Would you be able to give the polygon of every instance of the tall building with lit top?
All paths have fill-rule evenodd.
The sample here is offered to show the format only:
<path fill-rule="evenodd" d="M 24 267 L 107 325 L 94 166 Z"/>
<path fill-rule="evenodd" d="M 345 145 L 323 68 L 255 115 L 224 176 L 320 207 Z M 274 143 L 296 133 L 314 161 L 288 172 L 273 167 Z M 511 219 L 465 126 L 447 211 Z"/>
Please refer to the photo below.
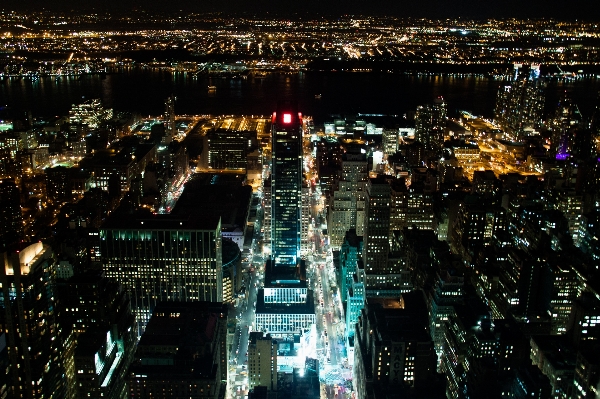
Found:
<path fill-rule="evenodd" d="M 56 263 L 51 248 L 39 242 L 31 245 L 19 252 L 0 253 L 0 282 L 2 289 L 0 304 L 0 330 L 6 333 L 8 354 L 8 363 L 9 397 L 18 398 L 65 398 L 62 374 L 61 359 L 59 350 L 58 329 L 55 312 L 55 302 L 54 285 L 52 277 Z"/>
<path fill-rule="evenodd" d="M 301 116 L 294 105 L 287 103 L 279 106 L 272 119 L 272 168 L 271 195 L 272 199 L 271 218 L 272 229 L 271 236 L 272 243 L 271 247 L 272 257 L 277 268 L 297 267 L 300 250 L 301 222 L 301 202 L 303 161 Z"/>
<path fill-rule="evenodd" d="M 289 338 L 306 332 L 315 321 L 314 303 L 312 297 L 312 291 L 308 289 L 304 262 L 301 258 L 302 214 L 302 180 L 303 164 L 302 133 L 302 118 L 293 102 L 281 102 L 272 118 L 271 231 L 271 254 L 265 268 L 265 277 L 264 288 L 258 291 L 256 307 L 256 329 L 272 336 Z"/>

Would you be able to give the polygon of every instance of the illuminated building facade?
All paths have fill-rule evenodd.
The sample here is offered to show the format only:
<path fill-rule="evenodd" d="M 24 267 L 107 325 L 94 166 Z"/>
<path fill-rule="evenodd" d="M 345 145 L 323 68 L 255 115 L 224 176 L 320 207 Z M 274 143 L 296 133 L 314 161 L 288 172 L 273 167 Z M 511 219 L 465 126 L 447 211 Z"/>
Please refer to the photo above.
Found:
<path fill-rule="evenodd" d="M 66 377 L 70 388 L 76 391 L 76 397 L 107 398 L 121 398 L 125 393 L 126 373 L 133 356 L 137 342 L 137 331 L 135 319 L 131 311 L 128 297 L 119 284 L 106 278 L 98 270 L 75 274 L 65 281 L 57 281 L 57 314 L 62 326 L 64 343 L 69 341 L 68 332 L 72 333 L 75 350 L 69 353 L 63 342 L 63 355 Z"/>
<path fill-rule="evenodd" d="M 447 105 L 442 97 L 435 98 L 433 104 L 429 104 L 417 107 L 415 115 L 415 139 L 423 144 L 427 153 L 436 154 L 441 152 L 444 141 L 444 134 L 446 126 Z"/>
<path fill-rule="evenodd" d="M 406 227 L 410 229 L 414 227 L 421 229 L 434 230 L 433 194 L 425 192 L 422 184 L 413 184 L 407 189 L 404 179 L 399 179 L 391 182 L 391 196 L 390 201 L 391 205 L 390 216 L 390 231 L 397 230 L 402 230 Z"/>
<path fill-rule="evenodd" d="M 459 274 L 454 270 L 442 269 L 436 275 L 434 288 L 431 293 L 431 298 L 429 298 L 430 318 L 430 330 L 432 338 L 434 342 L 436 352 L 441 359 L 445 341 L 445 324 L 454 314 L 454 305 L 461 303 L 464 293 L 464 276 Z"/>
<path fill-rule="evenodd" d="M 342 244 L 347 231 L 351 229 L 355 229 L 357 235 L 361 236 L 364 232 L 364 224 L 366 188 L 368 173 L 368 169 L 366 155 L 360 154 L 345 153 L 342 157 L 342 175 L 337 188 L 333 193 L 333 205 L 329 213 L 328 229 L 330 240 L 330 246 L 333 248 L 339 248 Z"/>
<path fill-rule="evenodd" d="M 271 251 L 276 267 L 290 267 L 295 268 L 299 261 L 301 234 L 301 203 L 302 187 L 303 157 L 301 116 L 294 105 L 290 103 L 279 104 L 278 111 L 273 114 L 272 129 L 272 159 L 271 166 L 272 170 L 271 193 Z"/>
<path fill-rule="evenodd" d="M 436 383 L 436 357 L 429 332 L 425 299 L 421 290 L 401 295 L 401 299 L 367 299 L 366 307 L 362 309 L 355 331 L 355 344 L 353 376 L 353 384 L 358 399 L 367 399 L 377 393 L 383 394 L 387 392 L 409 397 L 416 391 L 427 391 L 429 395 L 420 397 L 440 397 L 439 392 L 444 386 Z"/>
<path fill-rule="evenodd" d="M 347 292 L 352 286 L 354 275 L 357 272 L 358 266 L 363 249 L 363 243 L 362 236 L 358 236 L 353 228 L 347 231 L 347 232 L 343 243 L 340 250 L 340 262 L 339 275 L 337 276 L 337 280 L 340 287 L 341 297 L 342 302 L 346 301 Z"/>
<path fill-rule="evenodd" d="M 354 340 L 355 327 L 365 303 L 364 270 L 358 270 L 352 277 L 352 281 L 347 290 L 346 296 L 347 300 L 346 313 L 346 322 L 347 340 Z M 349 358 L 350 361 L 355 360 Z"/>
<path fill-rule="evenodd" d="M 305 256 L 313 250 L 311 241 L 309 239 L 310 212 L 311 196 L 311 188 L 305 181 L 302 186 L 301 207 L 301 255 Z"/>
<path fill-rule="evenodd" d="M 200 301 L 223 302 L 223 292 L 221 224 L 219 219 L 197 220 L 191 217 L 187 219 L 173 217 L 169 215 L 148 215 L 148 218 L 136 217 L 125 218 L 121 216 L 108 219 L 100 232 L 100 249 L 106 276 L 120 282 L 129 292 L 140 335 L 148 321 L 156 304 L 161 301 Z"/>
<path fill-rule="evenodd" d="M 461 203 L 454 225 L 454 231 L 452 237 L 452 244 L 457 251 L 466 256 L 473 248 L 482 247 L 490 244 L 494 234 L 501 230 L 505 230 L 507 226 L 506 215 L 506 210 L 499 206 L 488 205 L 488 203 L 482 203 L 480 196 L 465 197 L 465 202 Z"/>
<path fill-rule="evenodd" d="M 382 143 L 385 156 L 386 155 L 392 155 L 396 153 L 398 149 L 399 139 L 399 130 L 397 129 L 384 128 L 382 134 Z"/>
<path fill-rule="evenodd" d="M 133 145 L 116 143 L 106 150 L 96 152 L 91 156 L 84 158 L 80 163 L 80 167 L 92 174 L 92 186 L 101 188 L 107 191 L 112 192 L 117 196 L 129 190 L 134 179 L 142 175 L 149 163 L 157 161 L 157 148 L 155 145 L 146 143 Z"/>
<path fill-rule="evenodd" d="M 314 303 L 312 293 L 307 286 L 305 264 L 301 258 L 302 224 L 302 175 L 303 169 L 302 120 L 295 104 L 291 102 L 281 102 L 273 115 L 272 134 L 271 215 L 271 255 L 265 266 L 265 277 L 264 288 L 258 291 L 255 316 L 256 330 L 286 339 L 293 339 L 294 335 L 306 333 L 315 321 Z"/>
<path fill-rule="evenodd" d="M 551 141 L 552 149 L 555 154 L 557 159 L 562 160 L 566 159 L 569 155 L 573 154 L 576 132 L 583 120 L 582 116 L 577 105 L 575 105 L 568 94 L 564 93 L 561 98 L 555 112 L 554 118 L 550 119 L 550 124 L 552 131 Z M 592 146 L 591 139 L 588 145 Z"/>
<path fill-rule="evenodd" d="M 135 356 L 136 360 L 130 367 L 128 376 L 129 398 L 173 398 L 214 399 L 223 398 L 228 374 L 227 355 L 227 306 L 221 303 L 168 301 L 157 304 L 145 332 L 140 339 Z"/>
<path fill-rule="evenodd" d="M 471 387 L 466 387 L 470 377 L 476 373 L 471 364 L 483 358 L 489 362 L 497 362 L 499 343 L 494 333 L 494 327 L 492 323 L 491 316 L 481 302 L 475 301 L 474 306 L 460 305 L 454 306 L 454 314 L 445 323 L 444 334 L 444 347 L 441 360 L 441 369 L 445 374 L 447 382 L 446 391 L 446 397 L 454 399 L 468 397 L 465 393 L 470 392 Z M 490 382 L 480 377 L 479 384 Z M 497 387 L 493 392 L 498 392 Z"/>
<path fill-rule="evenodd" d="M 248 165 L 247 158 L 247 153 L 249 148 L 250 132 L 243 131 L 224 130 L 220 129 L 207 132 L 205 139 L 206 166 L 211 169 L 232 169 L 245 171 Z"/>
<path fill-rule="evenodd" d="M 271 248 L 271 210 L 272 206 L 271 195 L 271 178 L 263 179 L 263 195 L 262 204 L 264 211 L 263 227 L 262 228 L 264 236 L 263 237 L 263 248 Z"/>
<path fill-rule="evenodd" d="M 387 276 L 392 272 L 388 267 L 388 257 L 390 249 L 390 214 L 391 189 L 388 181 L 381 175 L 376 178 L 370 178 L 367 183 L 367 194 L 365 212 L 366 217 L 363 252 L 362 256 L 366 278 L 367 291 L 375 288 L 387 286 Z"/>
<path fill-rule="evenodd" d="M 266 262 L 264 288 L 258 291 L 257 296 L 255 318 L 256 331 L 268 333 L 277 338 L 290 339 L 295 335 L 304 334 L 316 320 L 312 291 L 308 289 L 305 274 L 304 260 L 300 262 L 297 268 L 291 273 L 287 270 L 280 271 L 271 259 Z"/>
<path fill-rule="evenodd" d="M 46 168 L 44 172 L 46 176 L 46 190 L 48 199 L 59 202 L 60 201 L 66 201 L 71 199 L 72 194 L 70 182 L 70 168 L 62 166 L 58 166 L 50 168 Z"/>
<path fill-rule="evenodd" d="M 524 77 L 519 68 L 515 70 L 515 78 L 510 85 L 501 86 L 498 91 L 494 114 L 495 122 L 507 133 L 515 140 L 520 140 L 526 136 L 526 128 L 536 127 L 541 123 L 544 111 L 544 107 L 545 97 L 543 84 L 536 74 Z"/>
<path fill-rule="evenodd" d="M 39 242 L 31 245 L 19 252 L 0 253 L 1 266 L 0 271 L 0 282 L 3 288 L 0 306 L 0 329 L 6 333 L 8 354 L 7 376 L 10 382 L 9 397 L 20 398 L 65 398 L 59 347 L 60 343 L 57 337 L 59 326 L 56 320 L 54 284 L 52 277 L 56 263 L 51 248 Z"/>
<path fill-rule="evenodd" d="M 126 391 L 124 376 L 128 366 L 127 358 L 122 339 L 118 338 L 115 330 L 109 329 L 103 334 L 83 334 L 78 338 L 74 358 L 74 369 L 76 373 L 76 383 L 77 397 L 104 398 L 122 398 Z"/>
<path fill-rule="evenodd" d="M 13 179 L 0 179 L 0 251 L 5 250 L 10 245 L 18 241 L 23 232 L 22 216 L 20 202 L 20 192 Z"/>
<path fill-rule="evenodd" d="M 273 340 L 269 334 L 263 336 L 263 332 L 250 332 L 248 348 L 248 366 L 249 388 L 251 389 L 257 386 L 265 386 L 270 391 L 277 391 L 277 356 L 278 344 L 276 340 Z"/>
<path fill-rule="evenodd" d="M 72 124 L 81 124 L 86 125 L 90 128 L 97 128 L 103 122 L 112 118 L 113 113 L 112 109 L 107 109 L 103 107 L 99 99 L 91 99 L 77 105 L 74 105 L 69 112 L 69 122 Z"/>
<path fill-rule="evenodd" d="M 175 116 L 175 105 L 176 97 L 172 95 L 166 99 L 165 104 L 165 112 L 164 116 L 165 120 L 165 135 L 162 141 L 166 144 L 170 143 L 176 135 L 177 131 Z"/>

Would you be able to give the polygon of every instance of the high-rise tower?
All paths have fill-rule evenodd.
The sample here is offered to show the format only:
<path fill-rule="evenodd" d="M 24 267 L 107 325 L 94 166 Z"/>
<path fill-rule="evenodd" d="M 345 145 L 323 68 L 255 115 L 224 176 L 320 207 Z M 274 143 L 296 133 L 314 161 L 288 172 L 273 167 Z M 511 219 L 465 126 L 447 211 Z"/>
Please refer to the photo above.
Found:
<path fill-rule="evenodd" d="M 165 104 L 165 137 L 164 139 L 166 144 L 170 143 L 174 137 L 176 133 L 175 112 L 174 107 L 175 105 L 176 97 L 172 95 L 166 99 Z"/>
<path fill-rule="evenodd" d="M 446 126 L 447 104 L 441 96 L 435 99 L 433 104 L 429 104 L 418 107 L 415 116 L 415 138 L 424 145 L 427 152 L 435 154 L 441 151 L 444 141 L 444 131 Z"/>
<path fill-rule="evenodd" d="M 8 397 L 15 398 L 47 398 L 52 399 L 65 397 L 59 349 L 60 344 L 57 335 L 59 327 L 55 317 L 55 298 L 53 277 L 56 266 L 56 262 L 50 247 L 39 242 L 28 246 L 19 252 L 14 251 L 0 253 L 0 283 L 4 289 L 0 296 L 0 330 L 6 334 L 6 344 L 8 351 L 8 365 L 6 372 L 10 387 Z"/>
<path fill-rule="evenodd" d="M 13 179 L 0 179 L 0 251 L 4 250 L 12 244 L 18 242 L 23 232 L 21 208 L 20 203 L 20 193 L 18 188 Z"/>
<path fill-rule="evenodd" d="M 299 259 L 301 235 L 301 205 L 302 183 L 302 137 L 301 116 L 293 103 L 280 103 L 272 119 L 272 180 L 271 184 L 272 212 L 271 222 L 272 258 L 277 268 L 286 267 L 296 267 Z"/>
<path fill-rule="evenodd" d="M 315 315 L 312 294 L 307 285 L 304 261 L 301 259 L 302 213 L 302 117 L 294 103 L 281 101 L 272 119 L 271 232 L 271 254 L 265 269 L 264 289 L 259 290 L 256 307 L 256 329 L 280 338 L 291 339 L 296 335 L 306 332 L 315 321 Z"/>
<path fill-rule="evenodd" d="M 533 64 L 531 66 L 529 76 L 522 70 L 522 65 L 515 63 L 515 76 L 509 85 L 501 86 L 498 91 L 495 109 L 494 111 L 496 123 L 500 125 L 505 132 L 512 136 L 513 139 L 521 139 L 526 136 L 525 128 L 533 128 L 539 125 L 541 122 L 543 114 L 545 97 L 544 90 L 544 83 L 539 77 L 539 65 Z"/>

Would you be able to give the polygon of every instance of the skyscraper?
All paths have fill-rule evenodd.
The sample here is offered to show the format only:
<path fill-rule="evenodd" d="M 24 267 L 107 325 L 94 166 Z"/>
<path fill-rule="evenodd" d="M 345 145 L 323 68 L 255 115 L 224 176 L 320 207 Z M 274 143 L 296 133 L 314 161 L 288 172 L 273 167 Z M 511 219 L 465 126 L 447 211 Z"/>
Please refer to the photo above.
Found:
<path fill-rule="evenodd" d="M 10 388 L 10 397 L 19 398 L 65 398 L 60 359 L 59 344 L 57 337 L 58 324 L 55 316 L 55 297 L 52 277 L 56 263 L 51 248 L 39 242 L 31 245 L 19 252 L 0 253 L 0 283 L 3 289 L 0 299 L 0 329 L 6 333 L 9 363 L 7 368 Z"/>
<path fill-rule="evenodd" d="M 301 114 L 297 112 L 297 106 L 290 102 L 280 102 L 272 120 L 271 215 L 271 255 L 265 268 L 265 277 L 264 288 L 258 291 L 256 310 L 256 330 L 272 334 L 271 336 L 292 339 L 293 335 L 302 334 L 315 322 L 314 305 L 311 292 L 307 286 L 304 260 L 301 259 L 302 209 L 302 170 L 303 163 Z"/>
<path fill-rule="evenodd" d="M 355 229 L 357 235 L 362 236 L 364 232 L 364 216 L 366 187 L 368 175 L 367 157 L 363 154 L 344 153 L 342 157 L 342 175 L 337 188 L 333 194 L 333 205 L 329 213 L 329 220 L 328 225 L 330 241 L 330 245 L 334 248 L 339 248 L 343 243 L 347 231 L 351 229 Z"/>
<path fill-rule="evenodd" d="M 176 132 L 175 113 L 174 108 L 176 97 L 172 95 L 166 99 L 165 104 L 165 135 L 164 140 L 165 144 L 169 144 L 174 137 Z"/>
<path fill-rule="evenodd" d="M 22 223 L 22 217 L 20 203 L 20 193 L 18 188 L 13 179 L 0 179 L 0 251 L 3 251 L 8 245 L 13 243 L 18 240 L 22 233 L 23 228 Z"/>
<path fill-rule="evenodd" d="M 435 99 L 433 103 L 418 107 L 415 116 L 415 139 L 424 144 L 426 152 L 435 154 L 441 151 L 444 141 L 444 132 L 446 125 L 447 104 L 441 96 Z"/>
<path fill-rule="evenodd" d="M 559 103 L 555 111 L 555 116 L 551 120 L 552 134 L 551 139 L 552 149 L 555 154 L 557 159 L 566 159 L 572 153 L 575 142 L 575 132 L 582 123 L 582 116 L 577 105 L 573 103 L 568 93 L 563 93 Z M 591 136 L 590 138 L 587 148 L 592 146 Z"/>
<path fill-rule="evenodd" d="M 367 192 L 365 217 L 366 221 L 365 227 L 364 240 L 363 255 L 362 255 L 366 277 L 367 289 L 374 288 L 385 285 L 385 275 L 389 274 L 388 265 L 388 256 L 390 249 L 389 238 L 390 216 L 391 189 L 389 184 L 383 176 L 379 176 L 376 178 L 371 178 L 367 183 Z"/>
<path fill-rule="evenodd" d="M 288 267 L 295 268 L 298 262 L 300 253 L 301 217 L 302 172 L 303 161 L 302 156 L 302 138 L 301 115 L 294 104 L 286 102 L 280 103 L 272 119 L 272 178 L 271 187 L 272 199 L 271 220 L 272 258 L 277 268 Z"/>
<path fill-rule="evenodd" d="M 515 77 L 513 81 L 510 85 L 501 86 L 498 91 L 496 106 L 494 111 L 495 115 L 495 120 L 502 128 L 507 133 L 514 139 L 522 139 L 525 135 L 525 128 L 529 128 L 534 127 L 540 123 L 543 115 L 545 98 L 543 82 L 538 78 L 539 74 L 539 66 L 532 65 L 529 77 L 523 74 L 520 66 L 515 68 Z"/>
<path fill-rule="evenodd" d="M 198 301 L 219 302 L 223 300 L 221 225 L 220 218 L 177 217 L 172 215 L 150 215 L 121 215 L 109 218 L 100 231 L 100 246 L 106 276 L 114 279 L 125 286 L 130 295 L 133 310 L 136 315 L 140 336 L 156 305 L 159 301 Z"/>

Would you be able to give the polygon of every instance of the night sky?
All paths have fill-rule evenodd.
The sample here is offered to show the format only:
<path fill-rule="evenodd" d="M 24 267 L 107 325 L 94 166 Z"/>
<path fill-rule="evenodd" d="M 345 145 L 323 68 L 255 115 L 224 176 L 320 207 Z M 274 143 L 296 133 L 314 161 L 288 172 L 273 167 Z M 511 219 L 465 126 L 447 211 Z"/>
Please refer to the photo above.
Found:
<path fill-rule="evenodd" d="M 175 0 L 76 0 L 3 0 L 0 4 L 0 9 L 9 10 L 44 9 L 55 10 L 87 10 L 91 9 L 118 10 L 128 10 L 179 11 L 209 11 L 263 13 L 276 14 L 290 14 L 294 13 L 339 15 L 348 14 L 393 15 L 401 17 L 464 18 L 512 17 L 574 19 L 579 19 L 600 21 L 600 1 L 594 0 L 543 1 L 539 0 L 458 0 L 452 1 L 434 0 L 296 0 Z"/>

